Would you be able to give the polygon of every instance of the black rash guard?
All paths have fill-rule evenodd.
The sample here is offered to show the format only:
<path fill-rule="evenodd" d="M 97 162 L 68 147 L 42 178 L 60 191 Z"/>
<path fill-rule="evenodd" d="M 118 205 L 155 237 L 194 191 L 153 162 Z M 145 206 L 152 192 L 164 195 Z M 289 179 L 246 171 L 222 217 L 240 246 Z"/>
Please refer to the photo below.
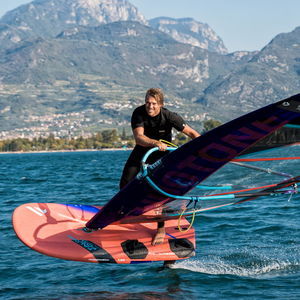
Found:
<path fill-rule="evenodd" d="M 161 139 L 171 142 L 172 138 L 172 127 L 179 131 L 183 130 L 186 124 L 182 117 L 175 113 L 170 111 L 162 106 L 160 113 L 154 117 L 149 116 L 146 110 L 145 104 L 134 110 L 131 120 L 131 124 L 132 130 L 139 127 L 144 127 L 144 135 L 152 139 L 158 140 Z M 140 162 L 144 155 L 151 147 L 144 147 L 136 144 L 127 162 L 131 165 L 139 166 Z M 155 161 L 165 153 L 161 153 L 155 156 L 155 152 L 151 157 Z"/>

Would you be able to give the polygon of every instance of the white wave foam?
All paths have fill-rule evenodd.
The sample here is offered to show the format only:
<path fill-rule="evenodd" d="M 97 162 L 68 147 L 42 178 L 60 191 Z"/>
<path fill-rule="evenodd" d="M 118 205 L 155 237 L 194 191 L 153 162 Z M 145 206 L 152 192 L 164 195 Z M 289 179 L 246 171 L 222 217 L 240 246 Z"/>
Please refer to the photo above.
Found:
<path fill-rule="evenodd" d="M 217 275 L 232 275 L 244 277 L 256 277 L 260 276 L 267 277 L 272 277 L 281 276 L 287 273 L 290 274 L 290 270 L 295 268 L 299 270 L 300 262 L 282 261 L 264 261 L 249 263 L 245 266 L 237 265 L 227 262 L 221 258 L 215 257 L 215 258 L 206 260 L 194 259 L 187 260 L 176 263 L 172 268 L 177 269 L 185 269 L 193 272 L 197 272 L 206 274 Z"/>

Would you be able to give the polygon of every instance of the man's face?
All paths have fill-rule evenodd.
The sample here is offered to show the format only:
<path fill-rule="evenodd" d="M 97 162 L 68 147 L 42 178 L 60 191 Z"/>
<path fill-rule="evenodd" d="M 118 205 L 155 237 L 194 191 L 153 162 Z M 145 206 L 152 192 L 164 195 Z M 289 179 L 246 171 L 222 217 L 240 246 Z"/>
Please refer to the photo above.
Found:
<path fill-rule="evenodd" d="M 153 117 L 157 116 L 160 112 L 161 107 L 162 107 L 157 101 L 154 97 L 150 97 L 146 100 L 145 104 L 146 106 L 146 110 L 149 116 Z"/>

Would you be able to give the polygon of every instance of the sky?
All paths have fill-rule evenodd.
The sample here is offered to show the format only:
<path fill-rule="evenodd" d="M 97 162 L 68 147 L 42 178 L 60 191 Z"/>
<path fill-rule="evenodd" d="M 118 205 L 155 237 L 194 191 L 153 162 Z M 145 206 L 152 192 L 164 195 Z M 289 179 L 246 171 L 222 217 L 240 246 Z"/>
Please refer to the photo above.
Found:
<path fill-rule="evenodd" d="M 300 0 L 129 0 L 129 2 L 136 6 L 143 15 L 148 19 L 163 16 L 175 18 L 181 18 L 190 17 L 196 20 L 209 25 L 223 41 L 229 52 L 245 50 L 249 51 L 260 50 L 272 40 L 277 34 L 294 30 L 300 23 L 299 13 L 300 9 Z M 0 0 L 0 17 L 6 12 L 24 4 L 31 2 L 30 0 Z"/>

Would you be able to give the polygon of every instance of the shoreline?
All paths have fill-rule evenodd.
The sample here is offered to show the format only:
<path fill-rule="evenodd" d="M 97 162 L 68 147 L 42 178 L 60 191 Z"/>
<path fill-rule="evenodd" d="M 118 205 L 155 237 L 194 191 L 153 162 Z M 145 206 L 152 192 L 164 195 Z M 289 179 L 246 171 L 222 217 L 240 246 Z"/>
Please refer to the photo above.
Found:
<path fill-rule="evenodd" d="M 105 148 L 103 149 L 86 149 L 68 150 L 48 150 L 30 151 L 16 151 L 4 152 L 0 152 L 0 154 L 22 154 L 47 153 L 54 153 L 77 152 L 92 152 L 111 151 L 130 151 L 134 148 Z"/>

